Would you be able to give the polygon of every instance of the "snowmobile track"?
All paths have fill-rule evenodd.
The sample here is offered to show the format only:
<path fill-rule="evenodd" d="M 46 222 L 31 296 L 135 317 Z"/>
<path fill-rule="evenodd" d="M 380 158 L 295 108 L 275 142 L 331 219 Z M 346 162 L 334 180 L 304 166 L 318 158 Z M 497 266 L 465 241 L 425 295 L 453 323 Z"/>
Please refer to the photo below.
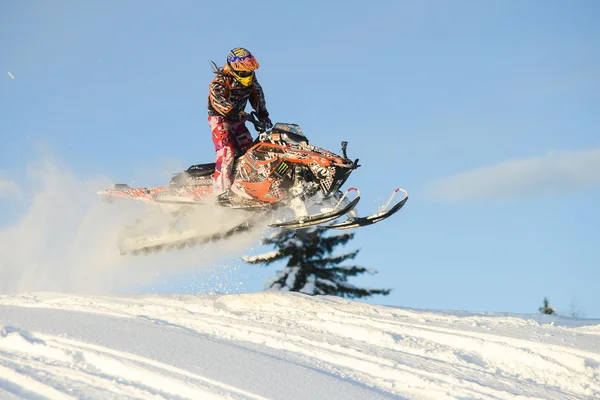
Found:
<path fill-rule="evenodd" d="M 209 235 L 198 236 L 184 239 L 168 243 L 153 245 L 131 249 L 126 249 L 120 248 L 121 255 L 146 255 L 166 251 L 171 251 L 175 249 L 182 249 L 186 247 L 193 247 L 202 244 L 229 238 L 237 234 L 249 231 L 253 227 L 256 221 L 250 220 L 249 221 L 245 221 L 229 230 Z"/>

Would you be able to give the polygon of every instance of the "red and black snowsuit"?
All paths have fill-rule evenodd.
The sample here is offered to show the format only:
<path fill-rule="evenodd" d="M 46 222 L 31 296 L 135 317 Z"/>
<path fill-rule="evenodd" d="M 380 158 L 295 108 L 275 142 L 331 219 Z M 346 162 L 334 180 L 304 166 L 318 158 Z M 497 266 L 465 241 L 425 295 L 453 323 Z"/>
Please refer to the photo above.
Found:
<path fill-rule="evenodd" d="M 217 72 L 210 86 L 208 101 L 208 120 L 211 130 L 216 153 L 216 166 L 214 176 L 214 188 L 216 193 L 220 193 L 229 189 L 233 180 L 233 165 L 235 153 L 239 152 L 252 143 L 253 139 L 243 120 L 240 120 L 240 113 L 245 110 L 248 100 L 260 119 L 268 115 L 264 93 L 255 76 L 250 86 L 244 86 L 225 70 Z"/>

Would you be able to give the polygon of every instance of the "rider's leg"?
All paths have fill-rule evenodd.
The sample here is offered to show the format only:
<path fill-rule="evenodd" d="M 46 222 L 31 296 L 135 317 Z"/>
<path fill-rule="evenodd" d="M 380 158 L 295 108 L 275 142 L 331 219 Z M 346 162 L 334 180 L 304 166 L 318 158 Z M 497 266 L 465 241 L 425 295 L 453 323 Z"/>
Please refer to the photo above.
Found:
<path fill-rule="evenodd" d="M 253 141 L 251 134 L 243 121 L 239 122 L 231 122 L 231 130 L 235 139 L 234 145 L 239 153 L 243 153 L 249 148 Z"/>
<path fill-rule="evenodd" d="M 237 143 L 232 128 L 232 124 L 224 118 L 219 116 L 209 116 L 208 121 L 211 128 L 213 142 L 215 147 L 216 157 L 216 162 L 215 171 L 213 177 L 213 193 L 220 194 L 228 190 L 231 186 L 233 179 L 233 168 L 235 151 Z"/>

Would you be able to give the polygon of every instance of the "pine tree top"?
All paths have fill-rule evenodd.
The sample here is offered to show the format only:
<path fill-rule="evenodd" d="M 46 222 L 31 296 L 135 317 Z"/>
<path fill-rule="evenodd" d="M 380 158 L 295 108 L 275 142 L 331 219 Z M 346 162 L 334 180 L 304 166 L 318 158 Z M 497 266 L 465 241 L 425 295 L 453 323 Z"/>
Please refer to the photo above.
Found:
<path fill-rule="evenodd" d="M 320 228 L 309 228 L 301 230 L 282 230 L 277 233 L 266 238 L 262 241 L 263 245 L 271 245 L 276 249 L 259 255 L 243 257 L 244 261 L 253 264 L 263 264 L 268 265 L 277 261 L 287 259 L 286 267 L 265 283 L 265 288 L 269 290 L 281 290 L 294 291 L 311 294 L 334 295 L 353 298 L 365 297 L 377 294 L 388 295 L 392 289 L 362 289 L 348 283 L 348 278 L 365 273 L 374 274 L 376 270 L 357 266 L 339 265 L 344 262 L 355 258 L 360 250 L 356 250 L 341 254 L 333 254 L 336 247 L 340 245 L 344 245 L 354 237 L 354 233 L 330 234 L 330 231 Z"/>

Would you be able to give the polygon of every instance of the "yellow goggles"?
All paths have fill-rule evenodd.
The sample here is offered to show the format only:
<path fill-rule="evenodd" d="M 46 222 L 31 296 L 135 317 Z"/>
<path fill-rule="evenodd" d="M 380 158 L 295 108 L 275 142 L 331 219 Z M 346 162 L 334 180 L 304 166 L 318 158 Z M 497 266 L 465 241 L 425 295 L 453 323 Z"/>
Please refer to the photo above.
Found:
<path fill-rule="evenodd" d="M 231 72 L 238 82 L 245 86 L 249 86 L 252 84 L 254 76 L 254 71 L 236 71 L 232 69 Z"/>

